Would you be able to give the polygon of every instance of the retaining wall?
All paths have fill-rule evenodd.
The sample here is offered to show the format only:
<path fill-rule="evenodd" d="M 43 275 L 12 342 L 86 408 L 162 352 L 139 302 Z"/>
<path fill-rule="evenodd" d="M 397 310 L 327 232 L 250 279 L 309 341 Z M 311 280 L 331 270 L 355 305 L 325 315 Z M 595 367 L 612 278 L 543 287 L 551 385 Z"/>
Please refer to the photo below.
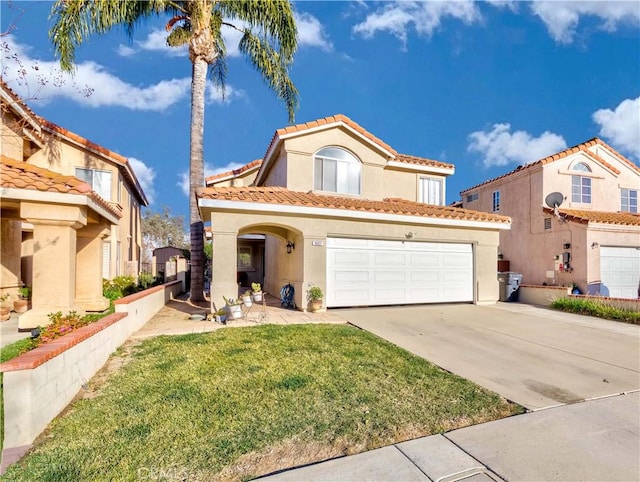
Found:
<path fill-rule="evenodd" d="M 614 307 L 636 311 L 640 311 L 640 299 L 617 298 L 589 295 L 572 295 L 569 287 L 531 285 L 520 285 L 519 290 L 519 302 L 537 305 L 550 306 L 553 301 L 558 298 L 565 297 L 572 299 L 595 299 Z"/>
<path fill-rule="evenodd" d="M 0 365 L 0 370 L 3 374 L 4 434 L 1 475 L 8 465 L 16 461 L 28 450 L 35 439 L 60 412 L 69 404 L 81 389 L 104 365 L 111 354 L 160 310 L 170 298 L 181 292 L 181 281 L 173 281 L 123 298 L 114 302 L 116 312 L 93 323 L 19 356 Z"/>

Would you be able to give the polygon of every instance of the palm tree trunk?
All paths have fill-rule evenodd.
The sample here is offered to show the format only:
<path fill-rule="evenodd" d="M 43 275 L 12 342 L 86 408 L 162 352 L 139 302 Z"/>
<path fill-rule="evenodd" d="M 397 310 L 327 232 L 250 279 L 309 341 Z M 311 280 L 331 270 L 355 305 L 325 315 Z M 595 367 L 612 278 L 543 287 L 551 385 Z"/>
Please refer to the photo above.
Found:
<path fill-rule="evenodd" d="M 192 301 L 204 301 L 203 291 L 204 285 L 204 254 L 203 223 L 200 217 L 195 194 L 195 190 L 204 185 L 203 135 L 204 127 L 205 91 L 207 70 L 208 66 L 205 60 L 201 58 L 195 58 L 192 64 L 192 77 L 190 157 L 190 233 L 191 255 L 191 270 L 190 297 Z"/>

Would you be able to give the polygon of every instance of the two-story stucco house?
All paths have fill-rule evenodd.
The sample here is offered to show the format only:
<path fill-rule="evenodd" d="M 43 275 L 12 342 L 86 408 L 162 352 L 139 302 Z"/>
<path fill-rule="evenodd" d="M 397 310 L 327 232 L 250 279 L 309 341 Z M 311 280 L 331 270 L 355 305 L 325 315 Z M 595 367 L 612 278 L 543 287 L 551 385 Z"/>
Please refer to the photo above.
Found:
<path fill-rule="evenodd" d="M 500 255 L 510 262 L 510 270 L 522 273 L 523 283 L 572 285 L 577 284 L 582 293 L 597 294 L 614 297 L 634 298 L 638 296 L 640 277 L 640 216 L 638 212 L 638 193 L 640 189 L 640 168 L 600 139 L 596 138 L 524 166 L 461 192 L 462 207 L 511 216 L 513 229 L 500 233 Z"/>
<path fill-rule="evenodd" d="M 0 199 L 2 240 L 0 290 L 15 297 L 18 287 L 32 285 L 32 309 L 19 318 L 19 328 L 25 329 L 47 323 L 47 313 L 59 311 L 100 311 L 108 307 L 108 301 L 102 295 L 102 279 L 124 274 L 137 275 L 139 270 L 141 235 L 140 208 L 147 205 L 147 200 L 127 159 L 80 136 L 39 117 L 4 83 L 0 81 L 0 93 L 2 102 Z"/>
<path fill-rule="evenodd" d="M 325 294 L 324 305 L 328 307 L 448 302 L 492 303 L 498 298 L 495 262 L 500 232 L 510 228 L 510 218 L 499 214 L 484 213 L 445 206 L 446 178 L 454 173 L 454 165 L 402 154 L 345 116 L 338 115 L 276 130 L 263 158 L 233 172 L 220 174 L 207 179 L 207 186 L 196 194 L 203 220 L 210 220 L 213 241 L 212 298 L 220 306 L 223 296 L 235 297 L 239 283 L 261 282 L 266 291 L 277 296 L 283 284 L 292 283 L 295 289 L 295 303 L 303 310 L 306 306 L 306 291 L 310 285 L 318 285 Z"/>

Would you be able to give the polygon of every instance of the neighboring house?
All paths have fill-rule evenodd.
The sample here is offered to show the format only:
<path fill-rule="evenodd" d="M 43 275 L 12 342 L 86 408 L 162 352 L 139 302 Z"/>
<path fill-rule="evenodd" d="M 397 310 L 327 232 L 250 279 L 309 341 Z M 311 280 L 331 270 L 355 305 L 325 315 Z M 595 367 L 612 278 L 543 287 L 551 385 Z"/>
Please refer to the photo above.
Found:
<path fill-rule="evenodd" d="M 403 155 L 342 114 L 276 130 L 262 161 L 254 161 L 251 167 L 237 169 L 237 177 L 246 175 L 239 185 L 233 185 L 233 172 L 208 178 L 206 187 L 196 193 L 202 218 L 211 222 L 213 245 L 212 298 L 217 305 L 223 304 L 222 296 L 236 297 L 239 283 L 260 282 L 266 291 L 276 296 L 285 283 L 294 284 L 296 305 L 306 308 L 306 291 L 310 285 L 318 285 L 325 293 L 324 305 L 328 307 L 448 302 L 492 303 L 499 298 L 495 264 L 500 231 L 510 228 L 510 219 L 505 216 L 445 207 L 446 177 L 454 173 L 454 165 L 418 157 Z M 245 173 L 260 163 L 250 179 Z"/>
<path fill-rule="evenodd" d="M 32 285 L 32 309 L 20 317 L 19 328 L 29 328 L 48 322 L 47 314 L 56 311 L 100 311 L 108 307 L 108 301 L 102 297 L 102 279 L 124 274 L 138 276 L 141 241 L 140 207 L 149 204 L 127 159 L 84 138 L 37 116 L 5 83 L 0 81 L 0 93 L 2 102 L 1 151 L 2 175 L 0 179 L 2 218 L 1 274 L 0 289 L 12 295 L 23 285 Z"/>
<path fill-rule="evenodd" d="M 510 271 L 522 273 L 523 283 L 572 285 L 577 284 L 582 293 L 628 298 L 637 298 L 640 276 L 640 216 L 638 212 L 638 193 L 640 189 L 640 168 L 601 140 L 596 138 L 524 166 L 461 192 L 463 207 L 482 211 L 510 216 L 512 220 L 512 230 L 500 232 L 500 255 L 510 262 Z M 554 210 L 554 197 L 559 206 Z"/>
<path fill-rule="evenodd" d="M 157 276 L 164 279 L 169 276 L 175 275 L 175 269 L 167 269 L 166 263 L 170 261 L 173 258 L 185 258 L 185 250 L 180 248 L 169 246 L 164 247 L 160 247 L 153 250 L 152 255 L 152 274 L 155 278 Z"/>

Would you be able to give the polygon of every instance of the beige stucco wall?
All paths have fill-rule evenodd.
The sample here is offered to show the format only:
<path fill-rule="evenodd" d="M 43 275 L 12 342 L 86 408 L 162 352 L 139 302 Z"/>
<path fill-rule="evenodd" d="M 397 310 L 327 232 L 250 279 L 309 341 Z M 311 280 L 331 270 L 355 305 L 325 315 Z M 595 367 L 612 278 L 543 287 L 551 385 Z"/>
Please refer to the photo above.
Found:
<path fill-rule="evenodd" d="M 23 160 L 23 137 L 21 133 L 22 127 L 16 116 L 10 114 L 3 111 L 1 112 L 0 135 L 1 135 L 0 142 L 2 154 L 12 159 L 19 160 Z"/>
<path fill-rule="evenodd" d="M 142 239 L 140 221 L 140 205 L 131 187 L 124 179 L 117 165 L 100 156 L 65 141 L 55 136 L 49 136 L 44 148 L 30 157 L 26 162 L 67 175 L 75 176 L 75 168 L 87 168 L 111 172 L 111 189 L 109 201 L 120 206 L 122 216 L 117 225 L 113 225 L 110 235 L 104 240 L 111 243 L 110 268 L 110 276 L 130 274 L 137 275 L 137 268 L 134 273 L 130 273 L 131 260 L 136 267 L 140 259 L 140 248 L 142 244 Z"/>
<path fill-rule="evenodd" d="M 498 299 L 498 286 L 495 264 L 499 235 L 497 230 L 476 229 L 396 223 L 338 218 L 339 210 L 334 218 L 276 213 L 259 213 L 217 212 L 213 214 L 206 208 L 202 208 L 203 215 L 212 220 L 214 249 L 212 295 L 216 304 L 223 304 L 222 296 L 235 296 L 237 289 L 236 282 L 237 233 L 248 232 L 277 235 L 273 238 L 267 237 L 266 249 L 265 290 L 278 296 L 280 288 L 288 282 L 293 283 L 296 290 L 296 305 L 305 308 L 305 290 L 311 284 L 319 285 L 326 292 L 326 238 L 330 236 L 356 237 L 403 240 L 408 231 L 414 232 L 413 241 L 439 241 L 473 243 L 475 251 L 476 291 L 475 301 L 479 303 L 494 302 Z M 295 248 L 292 254 L 286 254 L 286 240 L 295 242 Z M 313 240 L 325 240 L 321 246 L 313 246 Z"/>

